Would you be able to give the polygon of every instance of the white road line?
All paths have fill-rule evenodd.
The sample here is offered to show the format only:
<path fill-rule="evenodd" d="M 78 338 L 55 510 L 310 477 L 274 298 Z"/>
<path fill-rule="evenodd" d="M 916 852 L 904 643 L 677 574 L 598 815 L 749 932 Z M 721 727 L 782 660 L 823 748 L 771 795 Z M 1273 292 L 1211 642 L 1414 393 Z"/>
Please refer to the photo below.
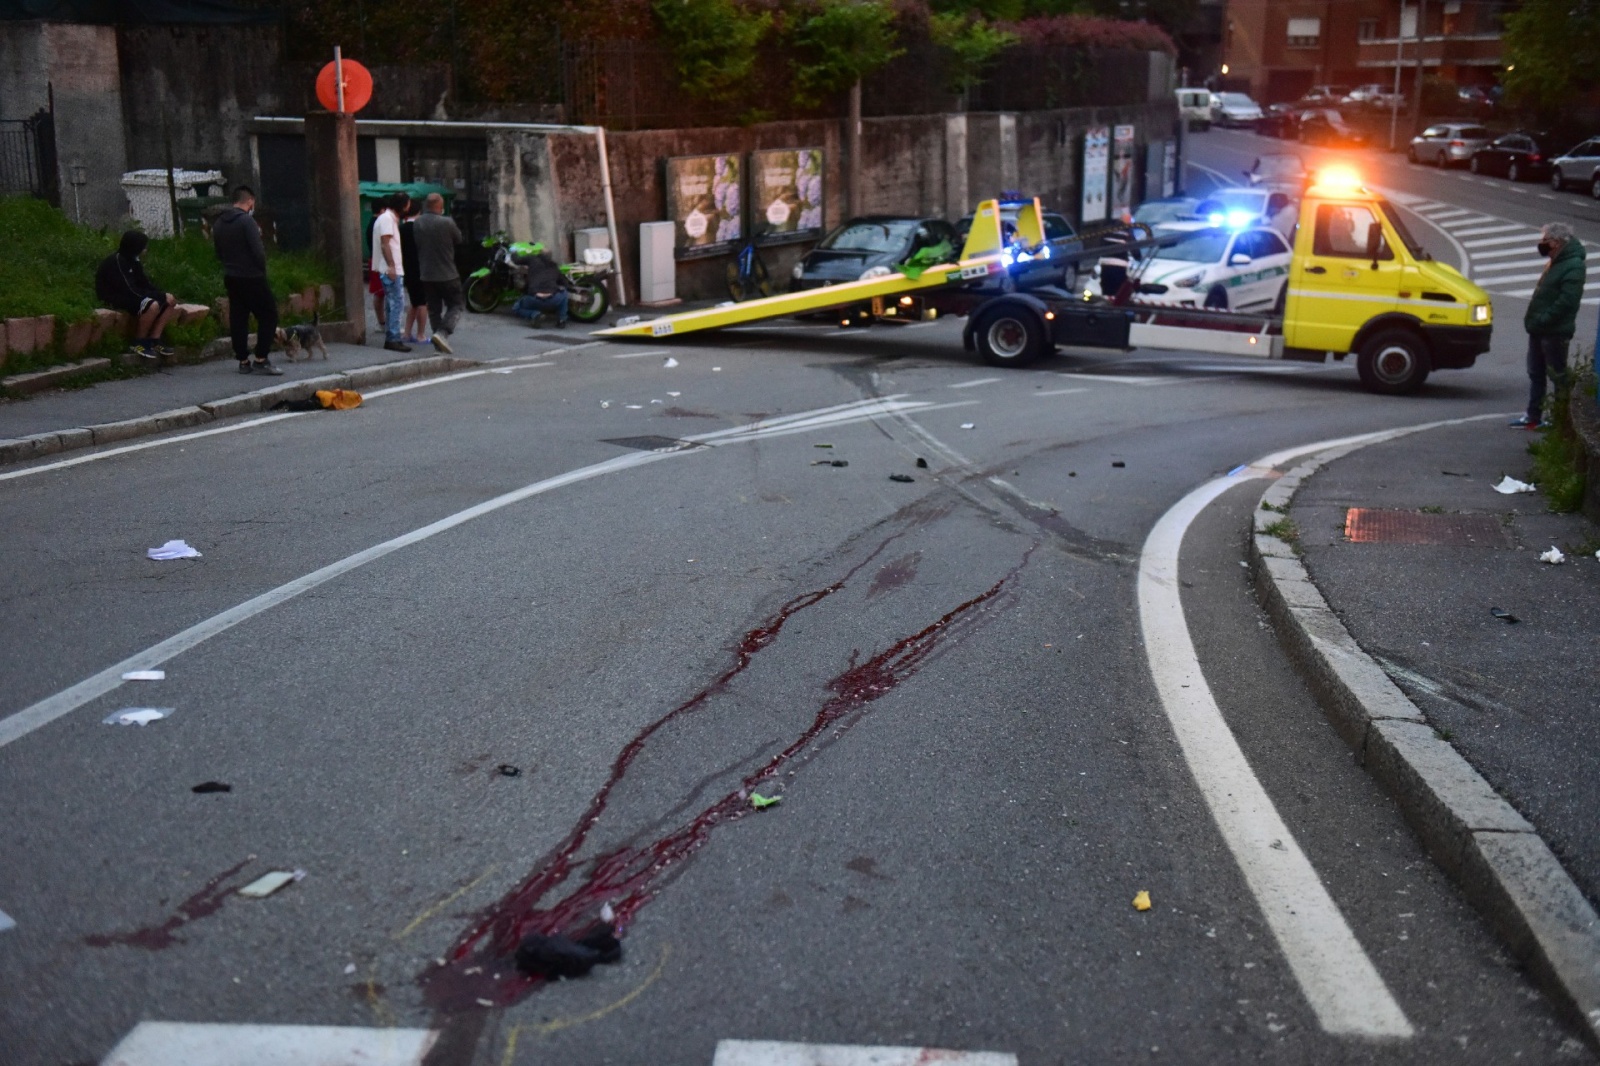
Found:
<path fill-rule="evenodd" d="M 1554 200 L 1559 199 L 1556 195 L 1548 193 L 1542 193 L 1538 194 L 1541 199 Z"/>
<path fill-rule="evenodd" d="M 649 350 L 645 351 L 627 351 L 616 353 L 612 355 L 612 359 L 632 359 L 650 356 L 658 356 L 668 354 L 666 350 Z"/>
<path fill-rule="evenodd" d="M 963 1052 L 932 1048 L 809 1044 L 766 1041 L 719 1040 L 711 1066 L 928 1066 L 933 1063 L 951 1066 L 1017 1066 L 1018 1060 L 1014 1054 L 991 1052 Z"/>
<path fill-rule="evenodd" d="M 1320 1025 L 1331 1034 L 1408 1039 L 1413 1029 L 1250 768 L 1211 693 L 1195 653 L 1180 596 L 1179 553 L 1186 530 L 1205 507 L 1246 478 L 1264 477 L 1275 468 L 1307 454 L 1355 448 L 1434 428 L 1506 416 L 1502 413 L 1458 418 L 1320 442 L 1273 453 L 1193 490 L 1169 509 L 1150 531 L 1141 554 L 1138 587 L 1141 626 L 1153 680 L 1191 771 L 1222 834 Z"/>
<path fill-rule="evenodd" d="M 1461 227 L 1503 223 L 1505 220 L 1479 214 L 1474 214 L 1467 217 L 1453 218 L 1440 224 L 1447 228 L 1457 232 Z"/>
<path fill-rule="evenodd" d="M 1483 225 L 1465 229 L 1452 229 L 1453 234 L 1459 238 L 1475 237 L 1517 231 L 1526 233 L 1531 229 L 1524 224 L 1497 224 L 1495 225 Z"/>
<path fill-rule="evenodd" d="M 1187 165 L 1192 168 L 1199 170 L 1211 176 L 1226 186 L 1236 186 L 1241 184 L 1220 171 L 1193 161 L 1187 161 Z"/>
<path fill-rule="evenodd" d="M 1188 494 L 1164 514 L 1151 531 L 1141 552 L 1138 586 L 1141 625 L 1152 676 L 1187 763 L 1221 833 L 1322 1028 L 1333 1034 L 1369 1037 L 1410 1038 L 1414 1031 L 1249 765 L 1215 701 L 1198 662 L 1180 598 L 1179 551 L 1188 526 L 1215 499 L 1242 482 L 1238 476 L 1215 479 Z M 1244 477 L 1261 477 L 1257 462 Z"/>
<path fill-rule="evenodd" d="M 1483 237 L 1462 242 L 1465 248 L 1474 249 L 1523 242 L 1529 239 L 1530 234 L 1538 232 L 1535 230 L 1526 230 L 1521 234 L 1513 236 L 1495 237 Z"/>
<path fill-rule="evenodd" d="M 1475 261 L 1479 260 L 1529 254 L 1525 248 L 1505 248 L 1502 249 L 1478 252 L 1472 257 Z"/>
<path fill-rule="evenodd" d="M 946 387 L 953 389 L 963 389 L 981 386 L 1001 381 L 1002 379 L 998 377 L 988 377 L 950 384 Z"/>
<path fill-rule="evenodd" d="M 100 1066 L 306 1066 L 313 1063 L 325 1066 L 418 1066 L 437 1040 L 437 1031 L 392 1028 L 151 1022 L 140 1022 L 102 1061 Z"/>
<path fill-rule="evenodd" d="M 390 554 L 517 503 L 572 485 L 678 456 L 696 454 L 701 448 L 674 451 L 636 452 L 538 481 L 485 501 L 355 553 L 288 582 L 200 622 L 0 721 L 0 748 L 122 686 L 125 672 L 156 668 L 196 646 L 272 608 Z M 939 404 L 908 402 L 896 396 L 866 400 L 685 438 L 711 447 L 760 440 L 871 419 L 905 410 L 927 411 L 974 405 L 980 401 Z"/>
<path fill-rule="evenodd" d="M 1093 391 L 1085 388 L 1069 388 L 1064 389 L 1037 391 L 1032 395 L 1043 397 L 1057 396 L 1082 393 Z"/>
<path fill-rule="evenodd" d="M 1474 213 L 1463 208 L 1451 208 L 1441 211 L 1435 210 L 1433 206 L 1446 206 L 1441 204 L 1428 207 L 1414 207 L 1413 209 L 1424 215 L 1431 221 L 1441 222 L 1447 219 L 1463 217 Z"/>
<path fill-rule="evenodd" d="M 1514 262 L 1510 261 L 1476 266 L 1474 270 L 1474 276 L 1513 270 L 1525 270 L 1537 267 L 1542 269 L 1547 261 L 1542 259 L 1525 259 Z M 1526 254 L 1525 252 L 1513 254 Z"/>
<path fill-rule="evenodd" d="M 1144 387 L 1169 384 L 1176 379 L 1169 378 L 1122 376 L 1096 373 L 1091 370 L 1064 373 L 1059 376 L 1077 379 Z"/>
<path fill-rule="evenodd" d="M 1542 271 L 1526 274 L 1501 277 L 1483 277 L 1480 272 L 1475 272 L 1473 276 L 1474 280 L 1482 284 L 1508 284 L 1525 283 L 1529 281 L 1537 281 L 1542 275 Z M 1501 293 L 1505 295 L 1517 295 L 1514 293 Z"/>

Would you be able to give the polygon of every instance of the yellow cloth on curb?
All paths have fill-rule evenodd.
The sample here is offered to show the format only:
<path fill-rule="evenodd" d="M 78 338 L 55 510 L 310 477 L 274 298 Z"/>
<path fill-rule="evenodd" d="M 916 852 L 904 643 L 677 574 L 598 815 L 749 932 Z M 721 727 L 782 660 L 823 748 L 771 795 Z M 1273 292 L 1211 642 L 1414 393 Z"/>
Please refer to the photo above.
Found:
<path fill-rule="evenodd" d="M 332 390 L 318 390 L 315 394 L 317 399 L 325 409 L 348 410 L 361 406 L 363 399 L 360 393 L 351 390 L 336 389 Z"/>

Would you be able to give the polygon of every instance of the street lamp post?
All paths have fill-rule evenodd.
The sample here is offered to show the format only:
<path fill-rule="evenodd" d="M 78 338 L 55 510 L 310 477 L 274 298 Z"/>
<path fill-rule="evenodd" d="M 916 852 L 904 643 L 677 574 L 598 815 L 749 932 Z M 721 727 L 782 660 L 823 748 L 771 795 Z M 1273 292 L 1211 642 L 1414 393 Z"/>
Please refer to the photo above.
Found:
<path fill-rule="evenodd" d="M 1391 122 L 1389 134 L 1389 150 L 1394 151 L 1396 147 L 1399 108 L 1400 104 L 1401 75 L 1403 40 L 1403 13 L 1406 0 L 1400 0 L 1395 39 L 1396 43 L 1393 84 L 1391 99 Z"/>
<path fill-rule="evenodd" d="M 1416 68 L 1414 92 L 1413 136 L 1421 132 L 1423 94 L 1423 53 L 1426 0 L 1418 0 L 1415 30 L 1416 44 Z"/>

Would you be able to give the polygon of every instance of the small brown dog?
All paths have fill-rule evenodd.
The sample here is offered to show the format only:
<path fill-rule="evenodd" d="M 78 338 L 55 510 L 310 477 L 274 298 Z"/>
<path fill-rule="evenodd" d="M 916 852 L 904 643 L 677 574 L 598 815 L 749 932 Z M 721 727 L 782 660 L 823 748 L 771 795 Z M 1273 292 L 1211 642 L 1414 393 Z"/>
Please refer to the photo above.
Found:
<path fill-rule="evenodd" d="M 309 360 L 315 352 L 319 352 L 325 361 L 328 357 L 328 352 L 319 328 L 319 314 L 314 312 L 312 322 L 276 329 L 276 339 L 291 362 L 297 361 L 303 353 L 305 359 Z"/>

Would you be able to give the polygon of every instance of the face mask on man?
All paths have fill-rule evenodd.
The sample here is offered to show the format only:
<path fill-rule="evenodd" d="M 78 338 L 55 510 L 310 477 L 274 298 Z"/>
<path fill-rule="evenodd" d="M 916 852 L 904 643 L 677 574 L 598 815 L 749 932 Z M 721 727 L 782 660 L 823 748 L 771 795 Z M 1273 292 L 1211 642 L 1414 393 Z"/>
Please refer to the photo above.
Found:
<path fill-rule="evenodd" d="M 1544 258 L 1548 258 L 1552 255 L 1553 246 L 1552 242 L 1548 240 L 1541 240 L 1536 247 L 1538 254 Z"/>

